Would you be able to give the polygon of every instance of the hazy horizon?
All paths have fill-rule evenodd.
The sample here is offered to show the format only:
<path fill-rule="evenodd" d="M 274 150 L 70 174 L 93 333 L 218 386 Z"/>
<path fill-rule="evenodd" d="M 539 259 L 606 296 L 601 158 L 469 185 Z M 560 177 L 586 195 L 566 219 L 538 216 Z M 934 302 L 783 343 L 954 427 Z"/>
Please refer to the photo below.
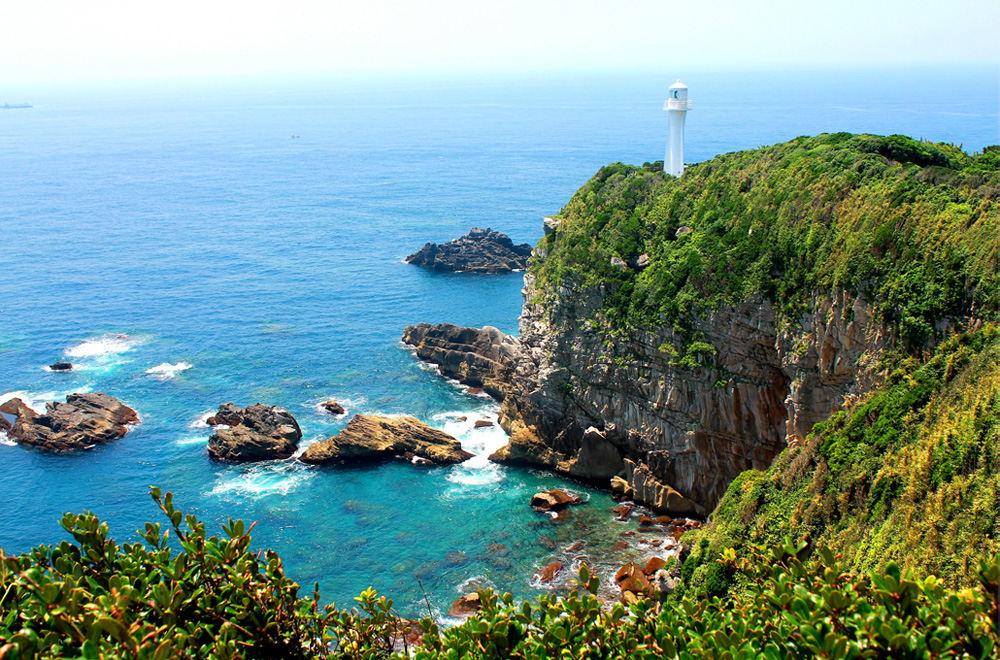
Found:
<path fill-rule="evenodd" d="M 690 71 L 790 70 L 904 67 L 999 67 L 1000 3 L 982 0 L 937 3 L 926 0 L 890 0 L 878 4 L 848 0 L 833 7 L 778 0 L 751 5 L 725 0 L 690 5 L 640 0 L 613 10 L 601 2 L 509 2 L 502 5 L 471 4 L 445 0 L 416 4 L 395 0 L 356 5 L 298 0 L 279 6 L 257 0 L 204 3 L 181 0 L 163 8 L 110 0 L 83 4 L 46 0 L 9 6 L 0 33 L 0 95 L 12 87 L 59 84 L 273 76 L 322 77 L 345 80 L 442 76 L 569 75 L 661 71 L 677 76 Z"/>

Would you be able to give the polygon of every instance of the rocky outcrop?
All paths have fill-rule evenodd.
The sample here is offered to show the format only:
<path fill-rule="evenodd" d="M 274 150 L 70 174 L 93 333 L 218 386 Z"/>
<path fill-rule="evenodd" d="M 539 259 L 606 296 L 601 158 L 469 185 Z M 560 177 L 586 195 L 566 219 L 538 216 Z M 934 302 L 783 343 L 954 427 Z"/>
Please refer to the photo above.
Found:
<path fill-rule="evenodd" d="M 69 371 L 73 369 L 73 364 L 68 362 L 57 362 L 49 366 L 50 370 L 55 372 L 64 371 Z"/>
<path fill-rule="evenodd" d="M 309 446 L 299 459 L 304 462 L 314 464 L 376 462 L 400 457 L 410 460 L 421 459 L 437 464 L 460 463 L 474 455 L 463 450 L 457 439 L 412 417 L 392 418 L 357 414 L 348 424 L 347 428 L 331 438 Z"/>
<path fill-rule="evenodd" d="M 232 462 L 251 462 L 290 458 L 296 451 L 302 433 L 294 417 L 283 408 L 258 403 L 243 409 L 230 402 L 222 405 L 213 417 L 216 425 L 228 425 L 229 428 L 218 428 L 209 439 L 208 452 L 212 458 Z"/>
<path fill-rule="evenodd" d="M 473 228 L 467 235 L 440 245 L 429 243 L 406 259 L 407 263 L 431 267 L 436 271 L 449 272 L 505 273 L 515 270 L 524 270 L 532 251 L 530 243 L 515 245 L 507 235 L 490 229 Z"/>
<path fill-rule="evenodd" d="M 479 384 L 502 403 L 501 423 L 511 441 L 490 458 L 502 462 L 545 466 L 570 475 L 607 484 L 617 475 L 632 496 L 660 511 L 690 515 L 710 510 L 740 471 L 765 468 L 786 445 L 804 438 L 813 425 L 878 384 L 885 376 L 877 366 L 882 351 L 895 345 L 895 338 L 874 318 L 871 304 L 862 296 L 838 291 L 815 295 L 811 309 L 794 323 L 780 323 L 773 303 L 756 297 L 737 305 L 724 305 L 695 325 L 711 348 L 682 361 L 688 342 L 668 327 L 655 331 L 617 329 L 613 334 L 596 322 L 605 290 L 561 288 L 545 298 L 527 274 L 519 339 L 495 330 L 421 325 L 408 327 L 403 340 L 417 348 L 417 356 L 440 366 L 442 374 L 470 384 Z"/>
<path fill-rule="evenodd" d="M 405 343 L 414 347 L 419 358 L 438 366 L 442 375 L 475 388 L 480 388 L 498 400 L 502 400 L 508 393 L 516 391 L 519 384 L 512 382 L 513 368 L 523 351 L 517 338 L 508 336 L 496 328 L 489 326 L 479 329 L 446 324 L 434 325 L 423 323 L 406 327 L 402 338 Z"/>
<path fill-rule="evenodd" d="M 65 402 L 51 402 L 46 404 L 46 413 L 39 416 L 19 399 L 11 399 L 0 407 L 0 430 L 5 430 L 10 438 L 19 444 L 53 452 L 63 452 L 87 448 L 120 438 L 127 432 L 129 424 L 137 423 L 139 419 L 136 412 L 115 398 L 102 393 L 77 393 L 68 395 Z"/>

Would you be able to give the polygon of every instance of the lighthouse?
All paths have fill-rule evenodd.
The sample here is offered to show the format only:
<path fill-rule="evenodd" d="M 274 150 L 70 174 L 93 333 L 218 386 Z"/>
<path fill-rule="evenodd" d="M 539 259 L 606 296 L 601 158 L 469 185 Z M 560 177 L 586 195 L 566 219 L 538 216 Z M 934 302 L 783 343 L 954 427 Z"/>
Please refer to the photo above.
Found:
<path fill-rule="evenodd" d="M 679 80 L 669 87 L 669 97 L 664 103 L 664 110 L 668 111 L 669 123 L 669 132 L 664 163 L 664 172 L 680 178 L 684 168 L 684 126 L 687 112 L 691 107 L 691 103 L 688 99 L 688 87 Z"/>

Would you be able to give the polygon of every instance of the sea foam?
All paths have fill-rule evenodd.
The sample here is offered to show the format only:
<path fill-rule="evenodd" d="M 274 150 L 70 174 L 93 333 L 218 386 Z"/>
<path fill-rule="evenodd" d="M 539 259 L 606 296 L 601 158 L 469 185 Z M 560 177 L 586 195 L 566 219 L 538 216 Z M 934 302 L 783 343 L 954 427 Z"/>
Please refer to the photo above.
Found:
<path fill-rule="evenodd" d="M 110 356 L 128 351 L 142 343 L 142 338 L 123 334 L 105 334 L 100 336 L 86 340 L 79 344 L 64 351 L 64 355 L 71 358 L 82 358 Z"/>
<path fill-rule="evenodd" d="M 0 394 L 0 405 L 14 398 L 19 398 L 29 408 L 39 415 L 45 414 L 46 410 L 46 403 L 54 401 L 65 401 L 66 396 L 73 393 L 86 393 L 92 391 L 92 386 L 88 385 L 83 385 L 70 390 L 62 391 L 33 392 L 23 391 L 16 391 Z"/>
<path fill-rule="evenodd" d="M 219 479 L 209 494 L 229 501 L 243 498 L 258 499 L 275 495 L 287 495 L 314 476 L 315 472 L 300 464 L 289 462 L 281 463 L 261 463 L 253 465 L 239 472 L 218 472 Z"/>
<path fill-rule="evenodd" d="M 159 380 L 168 380 L 174 378 L 180 372 L 192 368 L 192 364 L 185 362 L 180 362 L 173 364 L 165 362 L 146 370 L 144 373 L 150 375 Z"/>

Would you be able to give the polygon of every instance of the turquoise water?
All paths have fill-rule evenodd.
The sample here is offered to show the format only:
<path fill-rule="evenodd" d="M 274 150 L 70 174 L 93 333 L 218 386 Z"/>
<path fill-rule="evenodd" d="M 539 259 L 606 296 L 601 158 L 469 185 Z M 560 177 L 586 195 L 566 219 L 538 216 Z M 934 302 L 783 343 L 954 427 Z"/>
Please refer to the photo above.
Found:
<path fill-rule="evenodd" d="M 120 441 L 79 454 L 58 457 L 0 444 L 0 546 L 11 552 L 65 537 L 57 522 L 64 511 L 94 510 L 108 521 L 118 540 L 135 540 L 134 531 L 159 514 L 146 493 L 149 484 L 173 491 L 180 507 L 205 518 L 217 532 L 228 517 L 256 520 L 255 544 L 277 549 L 303 586 L 319 581 L 324 602 L 344 603 L 369 585 L 392 596 L 405 614 L 423 611 L 422 582 L 435 609 L 444 609 L 464 588 L 488 583 L 524 597 L 536 592 L 530 574 L 551 561 L 608 560 L 607 552 L 634 523 L 611 522 L 609 495 L 541 472 L 492 466 L 484 456 L 504 442 L 502 430 L 472 430 L 474 420 L 495 416 L 496 403 L 467 394 L 423 366 L 398 342 L 405 325 L 422 321 L 494 326 L 516 333 L 522 276 L 439 275 L 401 261 L 427 241 L 448 241 L 476 225 L 505 231 L 517 242 L 540 239 L 542 216 L 554 213 L 599 166 L 616 160 L 638 163 L 662 158 L 667 122 L 661 106 L 670 78 L 632 77 L 558 80 L 327 82 L 312 80 L 170 85 L 100 90 L 28 89 L 33 109 L 0 112 L 0 225 L 4 239 L 0 262 L 0 400 L 18 395 L 38 405 L 76 391 L 103 391 L 136 408 L 143 422 Z M 686 77 L 695 106 L 686 123 L 688 161 L 823 131 L 902 133 L 979 148 L 998 140 L 996 72 L 892 72 L 861 77 L 854 73 L 695 75 Z M 281 404 L 295 415 L 304 431 L 303 445 L 336 433 L 346 422 L 317 407 L 330 397 L 344 403 L 349 413 L 412 414 L 459 437 L 478 457 L 464 465 L 429 470 L 399 463 L 365 468 L 315 468 L 288 461 L 242 467 L 208 460 L 206 416 L 224 402 Z M 536 489 L 566 486 L 590 498 L 558 524 L 531 511 L 526 502 Z M 44 366 L 65 358 L 81 366 L 72 373 L 50 373 Z M 579 539 L 582 550 L 562 550 Z"/>

